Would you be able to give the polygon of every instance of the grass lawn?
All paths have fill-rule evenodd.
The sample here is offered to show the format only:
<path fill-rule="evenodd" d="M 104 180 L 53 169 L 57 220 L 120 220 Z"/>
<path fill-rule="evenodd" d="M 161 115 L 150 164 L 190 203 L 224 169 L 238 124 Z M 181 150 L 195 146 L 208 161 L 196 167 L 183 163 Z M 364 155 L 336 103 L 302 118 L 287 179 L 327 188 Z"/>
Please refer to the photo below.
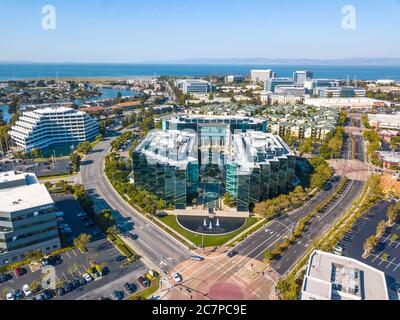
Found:
<path fill-rule="evenodd" d="M 73 173 L 75 174 L 66 174 L 56 175 L 46 176 L 38 177 L 38 180 L 42 181 L 45 180 L 56 180 L 66 178 L 72 177 L 78 174 Z"/>
<path fill-rule="evenodd" d="M 204 247 L 210 247 L 221 246 L 230 240 L 246 230 L 256 223 L 260 219 L 252 217 L 247 219 L 247 220 L 244 226 L 238 230 L 232 233 L 225 235 L 208 236 L 204 235 Z M 202 242 L 202 236 L 198 234 L 193 233 L 181 227 L 177 221 L 177 217 L 173 215 L 167 215 L 169 216 L 161 217 L 158 219 L 192 242 L 198 246 L 201 246 Z"/>

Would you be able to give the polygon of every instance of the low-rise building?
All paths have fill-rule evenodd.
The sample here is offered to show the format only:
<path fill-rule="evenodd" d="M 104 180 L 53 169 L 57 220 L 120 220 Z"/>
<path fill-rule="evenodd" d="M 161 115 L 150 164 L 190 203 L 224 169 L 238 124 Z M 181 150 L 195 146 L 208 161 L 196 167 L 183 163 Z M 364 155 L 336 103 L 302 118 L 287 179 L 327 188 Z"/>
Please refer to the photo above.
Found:
<path fill-rule="evenodd" d="M 34 174 L 18 174 L 12 171 L 0 173 L 0 267 L 15 263 L 26 259 L 27 253 L 38 250 L 42 251 L 45 255 L 61 248 L 57 225 L 54 203 L 49 193 L 44 185 L 41 185 Z"/>
<path fill-rule="evenodd" d="M 389 294 L 387 286 L 386 278 L 384 273 L 357 260 L 321 251 L 315 251 L 310 257 L 308 267 L 304 279 L 301 294 L 301 300 L 353 300 L 357 301 L 368 300 L 389 300 Z"/>
<path fill-rule="evenodd" d="M 397 114 L 369 114 L 368 117 L 370 126 L 376 129 L 383 129 L 400 130 L 400 115 L 399 113 Z"/>

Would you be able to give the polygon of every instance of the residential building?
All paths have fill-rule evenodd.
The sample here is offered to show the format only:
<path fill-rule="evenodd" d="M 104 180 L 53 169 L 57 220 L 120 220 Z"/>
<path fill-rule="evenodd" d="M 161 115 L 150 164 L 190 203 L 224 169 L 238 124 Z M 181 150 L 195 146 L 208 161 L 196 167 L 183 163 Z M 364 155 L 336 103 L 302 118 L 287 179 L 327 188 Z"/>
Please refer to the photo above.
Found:
<path fill-rule="evenodd" d="M 265 82 L 272 78 L 273 78 L 277 75 L 270 69 L 266 70 L 251 70 L 251 79 L 253 83 L 256 83 Z"/>
<path fill-rule="evenodd" d="M 42 251 L 45 255 L 61 248 L 57 225 L 54 203 L 49 193 L 44 185 L 41 185 L 34 174 L 18 174 L 12 171 L 10 172 L 0 172 L 0 267 L 15 263 L 26 259 L 27 253 L 38 250 Z"/>
<path fill-rule="evenodd" d="M 275 94 L 279 94 L 295 96 L 303 97 L 305 94 L 305 89 L 302 87 L 284 86 L 279 86 L 275 87 Z"/>
<path fill-rule="evenodd" d="M 296 71 L 293 75 L 294 82 L 298 85 L 303 87 L 305 82 L 305 81 L 313 79 L 313 73 L 310 71 Z"/>
<path fill-rule="evenodd" d="M 353 300 L 357 301 L 368 300 L 389 300 L 389 294 L 387 286 L 386 278 L 384 273 L 366 264 L 354 259 L 320 251 L 314 251 L 310 257 L 308 267 L 304 279 L 301 294 L 301 300 Z"/>
<path fill-rule="evenodd" d="M 242 212 L 249 212 L 258 202 L 281 194 L 292 188 L 295 183 L 295 169 L 296 157 L 282 139 L 267 133 L 267 121 L 259 119 L 235 116 L 186 116 L 180 115 L 163 119 L 163 131 L 151 132 L 133 153 L 133 179 L 134 183 L 152 192 L 178 209 L 184 209 L 196 199 L 203 206 L 214 209 L 220 208 L 220 200 L 226 191 L 237 199 L 237 211 Z"/>
<path fill-rule="evenodd" d="M 94 140 L 99 133 L 99 126 L 97 121 L 84 112 L 75 110 L 71 108 L 61 107 L 47 108 L 24 112 L 16 123 L 11 129 L 10 134 L 14 144 L 23 149 L 28 151 L 37 148 L 44 149 L 57 144 L 72 143 L 79 143 Z"/>

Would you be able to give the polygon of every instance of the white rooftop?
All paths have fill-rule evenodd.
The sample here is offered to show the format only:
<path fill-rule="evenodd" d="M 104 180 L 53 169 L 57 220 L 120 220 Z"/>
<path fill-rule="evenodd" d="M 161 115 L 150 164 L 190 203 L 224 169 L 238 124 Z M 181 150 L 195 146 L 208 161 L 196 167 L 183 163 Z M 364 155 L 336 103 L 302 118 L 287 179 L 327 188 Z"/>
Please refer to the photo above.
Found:
<path fill-rule="evenodd" d="M 49 193 L 44 185 L 41 185 L 33 174 L 17 174 L 13 172 L 2 172 L 1 176 L 3 180 L 0 183 L 9 182 L 4 180 L 11 178 L 14 181 L 21 181 L 25 180 L 25 183 L 14 187 L 0 190 L 0 211 L 11 212 L 19 211 L 31 208 L 39 207 L 53 204 L 54 203 Z"/>
<path fill-rule="evenodd" d="M 191 162 L 197 161 L 196 155 L 197 151 L 197 138 L 195 133 L 193 133 L 182 131 L 168 130 L 170 131 L 154 131 L 149 134 L 136 150 L 142 152 L 147 158 L 147 162 L 161 163 L 184 168 L 188 164 Z"/>
<path fill-rule="evenodd" d="M 311 256 L 303 284 L 301 296 L 301 300 L 389 300 L 388 290 L 384 273 L 357 260 L 321 251 L 315 251 Z"/>

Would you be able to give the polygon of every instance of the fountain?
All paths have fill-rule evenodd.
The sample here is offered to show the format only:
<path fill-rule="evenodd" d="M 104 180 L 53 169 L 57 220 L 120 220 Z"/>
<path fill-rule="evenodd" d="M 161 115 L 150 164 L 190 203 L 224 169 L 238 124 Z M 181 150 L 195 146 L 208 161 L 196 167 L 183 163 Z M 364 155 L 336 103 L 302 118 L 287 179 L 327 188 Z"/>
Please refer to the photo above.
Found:
<path fill-rule="evenodd" d="M 217 218 L 216 227 L 220 228 L 218 227 L 220 227 L 220 223 L 219 218 Z"/>
<path fill-rule="evenodd" d="M 204 227 L 207 227 L 207 222 L 205 218 L 204 221 Z"/>
<path fill-rule="evenodd" d="M 210 222 L 209 230 L 212 230 L 213 228 L 212 222 Z"/>

